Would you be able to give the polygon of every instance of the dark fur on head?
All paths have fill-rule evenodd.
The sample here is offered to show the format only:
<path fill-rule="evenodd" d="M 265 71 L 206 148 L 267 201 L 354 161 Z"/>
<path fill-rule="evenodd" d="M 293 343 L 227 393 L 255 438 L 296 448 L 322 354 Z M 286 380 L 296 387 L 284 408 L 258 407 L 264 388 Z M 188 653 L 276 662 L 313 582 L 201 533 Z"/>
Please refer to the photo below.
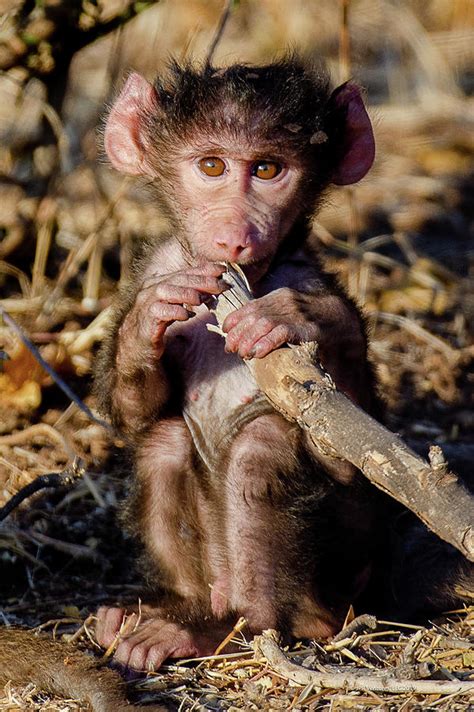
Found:
<path fill-rule="evenodd" d="M 197 68 L 189 64 L 182 66 L 175 61 L 170 63 L 168 75 L 155 81 L 158 103 L 157 112 L 142 116 L 152 152 L 156 155 L 161 167 L 167 162 L 171 174 L 175 147 L 180 148 L 185 144 L 196 145 L 196 140 L 203 142 L 207 147 L 218 146 L 224 141 L 231 145 L 244 143 L 256 149 L 263 158 L 294 155 L 307 167 L 307 189 L 314 195 L 328 184 L 338 151 L 338 139 L 344 132 L 345 112 L 331 103 L 331 88 L 328 72 L 322 63 L 310 69 L 292 55 L 266 66 L 238 64 L 220 69 L 206 66 Z"/>
<path fill-rule="evenodd" d="M 159 80 L 154 84 L 165 116 L 165 122 L 172 132 L 187 130 L 219 134 L 228 132 L 229 128 L 239 136 L 244 132 L 247 138 L 256 143 L 279 140 L 284 141 L 285 150 L 293 143 L 300 151 L 314 132 L 323 129 L 320 115 L 330 95 L 328 74 L 322 66 L 310 73 L 296 58 L 290 58 L 265 66 L 255 66 L 238 64 L 225 68 L 193 68 L 189 65 L 181 67 L 175 62 L 171 63 L 169 76 L 163 81 Z"/>

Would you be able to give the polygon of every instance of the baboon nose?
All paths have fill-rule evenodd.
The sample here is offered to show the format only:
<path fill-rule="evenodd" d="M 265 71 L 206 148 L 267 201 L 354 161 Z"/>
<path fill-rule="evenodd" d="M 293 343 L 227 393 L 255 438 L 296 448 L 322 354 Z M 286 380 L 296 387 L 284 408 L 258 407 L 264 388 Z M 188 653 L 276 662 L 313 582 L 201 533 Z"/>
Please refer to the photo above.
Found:
<path fill-rule="evenodd" d="M 235 229 L 230 228 L 226 229 L 225 226 L 222 231 L 216 239 L 215 242 L 223 254 L 224 258 L 230 261 L 235 261 L 244 249 L 250 246 L 251 242 L 251 232 L 249 228 Z"/>

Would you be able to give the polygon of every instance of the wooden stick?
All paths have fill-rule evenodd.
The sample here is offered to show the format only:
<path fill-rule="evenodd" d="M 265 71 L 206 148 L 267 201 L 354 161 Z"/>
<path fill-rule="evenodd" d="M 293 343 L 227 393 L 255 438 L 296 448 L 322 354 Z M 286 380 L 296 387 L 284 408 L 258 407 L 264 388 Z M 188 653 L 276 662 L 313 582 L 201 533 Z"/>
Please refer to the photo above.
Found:
<path fill-rule="evenodd" d="M 342 630 L 331 639 L 331 644 L 333 644 L 351 637 L 354 633 L 359 634 L 368 629 L 374 631 L 377 626 L 377 620 L 374 615 L 367 614 L 363 614 L 353 619 L 352 621 L 342 628 Z"/>
<path fill-rule="evenodd" d="M 398 679 L 390 675 L 389 671 L 385 670 L 377 674 L 347 668 L 340 672 L 323 672 L 307 669 L 290 661 L 280 648 L 277 642 L 278 637 L 275 631 L 269 630 L 254 638 L 253 645 L 256 653 L 263 656 L 277 673 L 288 679 L 305 686 L 311 684 L 319 688 L 355 690 L 367 692 L 387 692 L 399 694 L 469 694 L 474 693 L 474 682 L 443 680 L 426 680 Z"/>
<path fill-rule="evenodd" d="M 454 546 L 470 560 L 474 562 L 474 499 L 454 474 L 449 472 L 440 447 L 432 446 L 429 453 L 430 463 L 423 460 L 396 435 L 388 430 L 336 389 L 334 382 L 317 361 L 317 343 L 307 343 L 296 347 L 282 347 L 262 358 L 246 361 L 254 376 L 259 387 L 275 408 L 287 419 L 295 421 L 308 432 L 314 446 L 325 455 L 351 462 L 375 485 L 410 509 L 438 536 Z M 252 296 L 241 270 L 229 267 L 224 277 L 233 287 L 218 297 L 215 312 L 220 329 L 227 315 L 250 300 Z"/>

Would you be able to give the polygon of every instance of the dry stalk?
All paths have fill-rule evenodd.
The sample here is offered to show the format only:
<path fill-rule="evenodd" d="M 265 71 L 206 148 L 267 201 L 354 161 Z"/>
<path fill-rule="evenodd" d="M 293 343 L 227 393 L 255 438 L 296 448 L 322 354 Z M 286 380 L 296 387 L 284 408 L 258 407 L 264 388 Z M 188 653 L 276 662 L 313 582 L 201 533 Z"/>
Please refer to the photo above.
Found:
<path fill-rule="evenodd" d="M 96 561 L 101 558 L 97 551 L 86 545 L 76 544 L 56 539 L 37 531 L 16 530 L 16 534 L 20 538 L 38 545 L 43 545 L 48 546 L 58 551 L 65 553 L 74 558 L 84 558 Z"/>
<path fill-rule="evenodd" d="M 45 270 L 51 244 L 53 230 L 56 214 L 56 203 L 51 197 L 45 197 L 42 201 L 37 216 L 39 225 L 37 233 L 37 240 L 35 258 L 32 273 L 32 297 L 41 295 L 44 289 L 45 279 Z"/>
<path fill-rule="evenodd" d="M 214 656 L 218 656 L 227 645 L 229 644 L 236 634 L 240 633 L 246 625 L 248 623 L 244 617 L 240 617 L 230 632 L 218 646 L 214 652 Z"/>
<path fill-rule="evenodd" d="M 15 266 L 8 263 L 0 259 L 0 274 L 7 274 L 17 279 L 22 293 L 23 297 L 28 298 L 31 296 L 31 285 L 30 281 L 24 272 L 20 269 Z"/>
<path fill-rule="evenodd" d="M 92 251 L 88 264 L 84 288 L 84 294 L 82 304 L 86 310 L 91 311 L 96 310 L 99 297 L 101 278 L 103 253 L 104 251 L 101 241 L 97 240 L 94 245 Z"/>
<path fill-rule="evenodd" d="M 66 286 L 70 279 L 76 276 L 83 263 L 90 258 L 97 246 L 101 240 L 101 232 L 108 219 L 112 216 L 116 205 L 123 196 L 128 187 L 128 179 L 124 179 L 113 198 L 108 205 L 97 227 L 84 241 L 78 249 L 72 249 L 69 253 L 56 281 L 56 284 L 50 294 L 44 301 L 42 307 L 42 311 L 37 320 L 38 328 L 45 328 L 48 322 L 48 317 L 52 312 L 56 310 L 58 301 L 62 296 Z"/>
<path fill-rule="evenodd" d="M 224 8 L 220 17 L 218 26 L 208 52 L 206 60 L 206 65 L 211 66 L 217 46 L 221 40 L 227 23 L 231 14 L 234 0 L 225 0 Z"/>
<path fill-rule="evenodd" d="M 349 25 L 349 16 L 350 0 L 340 0 L 340 19 L 339 42 L 339 74 L 341 83 L 349 80 L 351 72 L 350 40 Z"/>
<path fill-rule="evenodd" d="M 368 314 L 386 323 L 398 326 L 404 329 L 421 340 L 428 344 L 434 349 L 443 353 L 452 365 L 458 364 L 461 355 L 460 351 L 456 350 L 440 338 L 433 335 L 416 322 L 404 316 L 385 312 L 375 311 Z"/>
<path fill-rule="evenodd" d="M 6 446 L 11 447 L 25 443 L 31 443 L 32 440 L 38 437 L 41 437 L 53 442 L 61 448 L 71 460 L 77 456 L 71 441 L 68 437 L 61 433 L 53 427 L 45 423 L 37 423 L 25 429 L 8 435 L 0 436 L 0 446 Z"/>

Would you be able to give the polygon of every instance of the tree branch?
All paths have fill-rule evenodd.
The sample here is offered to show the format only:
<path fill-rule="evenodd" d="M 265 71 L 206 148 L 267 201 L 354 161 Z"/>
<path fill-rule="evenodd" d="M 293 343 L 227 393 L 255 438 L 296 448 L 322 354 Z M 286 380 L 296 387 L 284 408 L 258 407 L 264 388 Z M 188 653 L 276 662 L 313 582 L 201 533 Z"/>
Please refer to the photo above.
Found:
<path fill-rule="evenodd" d="M 262 391 L 277 410 L 289 420 L 295 421 L 308 432 L 315 447 L 325 455 L 348 461 L 356 466 L 375 485 L 410 509 L 438 536 L 454 546 L 470 560 L 474 562 L 474 499 L 454 474 L 449 472 L 440 447 L 430 447 L 429 463 L 422 459 L 395 434 L 388 430 L 336 389 L 333 381 L 316 361 L 317 344 L 307 343 L 297 347 L 282 347 L 263 358 L 246 361 Z M 241 269 L 229 267 L 225 277 L 232 288 L 218 297 L 215 312 L 220 329 L 227 315 L 252 298 Z"/>
<path fill-rule="evenodd" d="M 323 672 L 307 669 L 290 661 L 280 648 L 277 642 L 277 635 L 275 631 L 267 630 L 261 635 L 254 638 L 253 645 L 256 653 L 262 655 L 268 662 L 272 669 L 288 679 L 305 686 L 311 684 L 318 688 L 354 690 L 368 692 L 386 692 L 402 694 L 470 694 L 474 692 L 474 682 L 443 680 L 423 680 L 401 679 L 395 678 L 387 671 L 382 671 L 378 674 L 347 668 L 340 672 Z"/>

